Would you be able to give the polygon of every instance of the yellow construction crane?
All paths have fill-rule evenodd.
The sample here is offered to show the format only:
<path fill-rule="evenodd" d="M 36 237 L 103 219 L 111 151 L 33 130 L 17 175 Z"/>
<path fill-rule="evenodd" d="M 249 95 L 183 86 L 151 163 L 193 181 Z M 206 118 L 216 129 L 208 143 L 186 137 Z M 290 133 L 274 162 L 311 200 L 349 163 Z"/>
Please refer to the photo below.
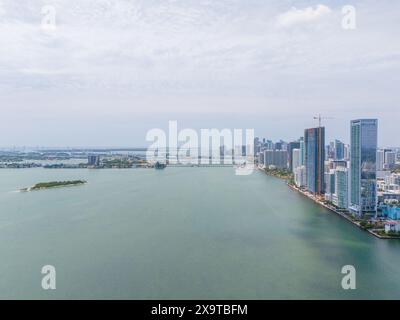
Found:
<path fill-rule="evenodd" d="M 322 120 L 325 119 L 334 119 L 331 117 L 322 117 L 321 114 L 317 114 L 319 115 L 313 117 L 314 120 L 318 120 L 319 124 L 319 128 L 320 127 L 322 126 Z"/>

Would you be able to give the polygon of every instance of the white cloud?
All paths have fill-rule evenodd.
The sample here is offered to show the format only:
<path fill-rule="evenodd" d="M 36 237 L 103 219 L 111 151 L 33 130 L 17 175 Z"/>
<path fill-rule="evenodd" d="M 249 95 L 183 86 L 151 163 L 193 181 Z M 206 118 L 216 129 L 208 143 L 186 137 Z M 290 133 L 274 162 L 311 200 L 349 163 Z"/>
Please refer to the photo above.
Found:
<path fill-rule="evenodd" d="M 29 117 L 32 113 L 61 115 L 68 114 L 71 106 L 81 109 L 79 114 L 100 114 L 134 112 L 150 108 L 154 113 L 168 111 L 230 111 L 275 112 L 283 115 L 299 113 L 312 114 L 332 109 L 339 113 L 357 105 L 374 110 L 375 104 L 387 110 L 399 104 L 400 98 L 396 85 L 400 76 L 400 32 L 398 16 L 400 4 L 389 0 L 382 0 L 378 6 L 374 0 L 366 0 L 357 6 L 358 23 L 357 30 L 347 31 L 341 28 L 341 7 L 331 4 L 327 7 L 304 0 L 304 7 L 288 10 L 281 0 L 260 1 L 256 0 L 170 0 L 51 0 L 57 11 L 57 29 L 50 33 L 41 29 L 41 6 L 46 2 L 41 0 L 22 1 L 0 0 L 5 12 L 0 18 L 0 107 L 10 105 L 0 116 L 0 136 L 7 112 L 11 117 L 16 113 Z M 166 105 L 166 97 L 180 98 L 175 102 Z M 15 99 L 8 103 L 4 103 L 5 96 Z M 150 102 L 141 104 L 137 97 Z M 33 98 L 27 99 L 24 93 Z"/>
<path fill-rule="evenodd" d="M 33 68 L 29 68 L 27 69 L 23 69 L 19 70 L 21 73 L 31 75 L 61 75 L 65 74 L 66 75 L 70 73 L 70 71 L 65 69 L 45 69 Z"/>
<path fill-rule="evenodd" d="M 315 8 L 311 7 L 308 7 L 304 9 L 297 9 L 294 7 L 288 11 L 278 16 L 277 21 L 278 25 L 282 27 L 289 27 L 296 24 L 307 23 L 319 20 L 324 16 L 332 12 L 330 8 L 324 5 L 319 4 Z"/>

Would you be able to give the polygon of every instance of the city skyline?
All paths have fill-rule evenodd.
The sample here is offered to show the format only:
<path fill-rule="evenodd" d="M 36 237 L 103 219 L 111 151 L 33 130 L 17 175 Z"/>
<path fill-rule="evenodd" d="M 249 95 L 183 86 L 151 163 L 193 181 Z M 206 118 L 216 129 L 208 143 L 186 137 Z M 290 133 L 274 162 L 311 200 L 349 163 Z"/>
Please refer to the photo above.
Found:
<path fill-rule="evenodd" d="M 21 149 L 25 148 L 27 149 L 50 148 L 123 148 L 146 148 L 150 144 L 144 139 L 147 132 L 143 132 L 143 142 L 135 144 L 123 144 L 116 141 L 112 144 L 79 144 L 75 145 L 70 143 L 65 145 L 57 144 L 51 144 L 47 145 L 42 143 L 32 145 L 28 144 L 0 145 L 0 149 Z M 327 146 L 330 142 L 335 143 L 336 140 L 345 144 L 350 144 L 350 135 L 349 124 L 354 120 L 349 120 L 346 127 L 346 133 L 339 136 L 334 135 L 330 132 L 330 128 L 329 124 L 323 126 L 326 127 L 325 135 L 326 139 L 325 140 Z M 290 138 L 283 138 L 286 136 L 280 136 L 275 133 L 273 134 L 258 134 L 256 130 L 254 136 L 276 142 L 283 141 L 289 143 L 298 142 L 301 137 L 302 139 L 304 129 L 300 129 L 299 133 Z M 387 145 L 379 143 L 381 136 L 382 127 L 380 125 L 378 139 L 378 148 L 384 149 L 387 148 L 400 148 L 400 144 Z M 209 128 L 209 129 L 214 128 L 218 130 L 230 129 L 226 127 L 219 127 L 214 126 Z M 316 120 L 309 121 L 311 127 L 316 127 Z M 157 128 L 163 129 L 164 128 L 168 129 L 168 122 Z M 179 129 L 184 129 L 189 127 L 178 123 Z M 200 127 L 196 128 L 190 128 L 199 131 L 202 129 L 207 129 L 206 127 Z M 315 126 L 312 126 L 313 122 Z M 343 136 L 345 138 L 339 138 Z"/>

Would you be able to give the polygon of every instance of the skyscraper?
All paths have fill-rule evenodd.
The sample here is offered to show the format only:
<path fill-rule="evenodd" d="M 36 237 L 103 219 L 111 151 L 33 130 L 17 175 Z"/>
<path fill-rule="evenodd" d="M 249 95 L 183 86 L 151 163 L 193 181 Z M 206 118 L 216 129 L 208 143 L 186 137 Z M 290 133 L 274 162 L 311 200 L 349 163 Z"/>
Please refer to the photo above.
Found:
<path fill-rule="evenodd" d="M 88 166 L 99 166 L 100 164 L 100 156 L 98 155 L 89 155 L 88 158 Z"/>
<path fill-rule="evenodd" d="M 305 162 L 305 152 L 304 137 L 301 137 L 300 140 L 300 165 L 303 166 L 304 166 Z"/>
<path fill-rule="evenodd" d="M 384 169 L 385 157 L 385 151 L 383 150 L 378 150 L 377 153 L 377 171 L 382 171 Z"/>
<path fill-rule="evenodd" d="M 344 154 L 345 152 L 344 147 L 344 143 L 338 140 L 335 140 L 334 145 L 334 159 L 337 160 L 343 160 L 344 158 Z"/>
<path fill-rule="evenodd" d="M 287 169 L 287 165 L 288 159 L 287 151 L 283 150 L 265 150 L 264 153 L 264 163 L 265 167 L 270 168 L 268 167 L 273 166 L 279 169 Z"/>
<path fill-rule="evenodd" d="M 306 183 L 305 168 L 304 164 L 303 166 L 298 166 L 300 167 L 295 168 L 294 177 L 295 184 L 299 187 L 304 187 Z"/>
<path fill-rule="evenodd" d="M 388 170 L 391 170 L 395 168 L 396 162 L 396 152 L 390 150 L 390 151 L 385 152 L 385 161 L 384 168 Z"/>
<path fill-rule="evenodd" d="M 333 202 L 338 208 L 343 209 L 347 209 L 348 205 L 348 169 L 344 167 L 338 167 L 335 171 L 335 193 L 333 196 Z"/>
<path fill-rule="evenodd" d="M 376 176 L 377 140 L 377 131 L 378 121 L 374 119 L 351 120 L 351 135 L 350 139 L 351 143 L 350 162 L 350 189 L 349 210 L 358 216 L 362 216 L 365 214 L 375 214 L 377 207 Z"/>
<path fill-rule="evenodd" d="M 274 143 L 270 140 L 265 141 L 265 139 L 263 139 L 264 143 L 263 141 L 263 148 L 267 150 L 274 150 Z"/>
<path fill-rule="evenodd" d="M 260 152 L 258 155 L 258 163 L 263 166 L 264 166 L 264 152 Z"/>
<path fill-rule="evenodd" d="M 290 142 L 287 147 L 288 155 L 288 163 L 289 171 L 292 172 L 294 168 L 293 167 L 293 150 L 296 149 L 300 149 L 300 142 L 298 141 L 294 142 Z"/>
<path fill-rule="evenodd" d="M 347 162 L 350 158 L 350 148 L 349 144 L 345 144 L 344 147 L 344 160 L 347 160 Z"/>
<path fill-rule="evenodd" d="M 318 128 L 305 129 L 304 141 L 305 147 L 305 158 L 306 180 L 306 184 L 307 190 L 316 194 L 323 194 L 325 185 L 324 180 L 324 173 L 325 151 L 325 127 L 318 127 Z"/>
<path fill-rule="evenodd" d="M 255 137 L 254 140 L 254 156 L 256 156 L 260 153 L 261 147 L 261 143 L 258 137 Z"/>
<path fill-rule="evenodd" d="M 293 149 L 292 152 L 292 172 L 294 173 L 296 168 L 300 166 L 301 166 L 300 151 L 300 149 Z"/>
<path fill-rule="evenodd" d="M 325 188 L 325 199 L 329 201 L 332 201 L 334 193 L 335 193 L 335 169 L 330 169 L 329 171 L 325 173 L 325 183 L 326 181 Z"/>

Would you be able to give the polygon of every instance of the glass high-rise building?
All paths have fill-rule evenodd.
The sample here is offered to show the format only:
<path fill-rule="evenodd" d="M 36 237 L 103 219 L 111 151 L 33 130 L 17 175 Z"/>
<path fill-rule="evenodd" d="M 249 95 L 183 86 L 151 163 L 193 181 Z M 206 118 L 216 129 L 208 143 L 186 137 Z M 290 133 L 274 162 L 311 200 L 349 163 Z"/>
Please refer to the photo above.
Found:
<path fill-rule="evenodd" d="M 294 142 L 290 142 L 287 147 L 288 155 L 288 163 L 289 171 L 292 172 L 294 168 L 293 165 L 293 150 L 296 149 L 300 149 L 300 142 L 298 141 Z"/>
<path fill-rule="evenodd" d="M 333 197 L 333 202 L 338 208 L 343 209 L 347 209 L 348 207 L 348 169 L 344 167 L 338 167 L 335 171 L 335 193 Z"/>
<path fill-rule="evenodd" d="M 325 127 L 318 127 L 318 128 L 305 129 L 304 141 L 305 151 L 305 156 L 306 186 L 307 190 L 313 193 L 318 194 L 323 194 L 325 189 L 324 174 L 325 152 Z"/>
<path fill-rule="evenodd" d="M 378 120 L 374 119 L 362 119 L 351 121 L 350 172 L 350 189 L 349 210 L 358 216 L 362 216 L 365 214 L 376 214 L 377 206 L 376 168 L 377 160 L 377 136 Z"/>
<path fill-rule="evenodd" d="M 337 160 L 343 160 L 345 155 L 344 154 L 344 143 L 338 140 L 335 140 L 334 145 L 335 154 L 334 159 Z"/>
<path fill-rule="evenodd" d="M 300 140 L 300 166 L 303 166 L 305 163 L 305 152 L 304 137 L 301 137 Z"/>

